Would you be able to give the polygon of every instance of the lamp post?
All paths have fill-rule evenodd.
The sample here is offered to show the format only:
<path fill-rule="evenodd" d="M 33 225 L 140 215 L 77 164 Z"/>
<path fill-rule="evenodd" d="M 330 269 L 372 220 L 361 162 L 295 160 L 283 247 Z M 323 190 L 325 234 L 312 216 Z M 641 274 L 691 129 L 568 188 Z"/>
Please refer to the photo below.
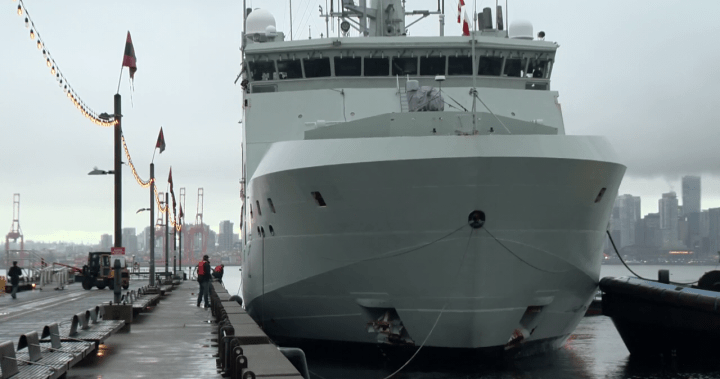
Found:
<path fill-rule="evenodd" d="M 121 169 L 122 161 L 121 157 L 122 153 L 122 148 L 121 144 L 122 140 L 121 120 L 122 116 L 121 111 L 121 94 L 114 94 L 114 113 L 111 115 L 104 113 L 100 114 L 99 119 L 106 120 L 115 119 L 114 132 L 114 170 L 110 171 L 98 170 L 96 166 L 88 175 L 99 175 L 116 174 L 114 180 L 114 247 L 122 247 L 122 215 L 121 211 L 122 205 L 122 184 Z"/>
<path fill-rule="evenodd" d="M 116 175 L 116 172 L 121 172 L 117 169 L 115 170 L 101 170 L 95 167 L 87 175 L 115 175 L 115 183 L 116 188 L 115 191 L 115 232 L 115 241 L 114 246 L 118 247 L 122 246 L 121 239 L 122 238 L 120 222 L 120 206 L 118 203 L 118 188 L 117 190 L 118 179 L 116 179 L 122 175 Z"/>
<path fill-rule="evenodd" d="M 151 216 L 150 219 L 150 230 L 149 228 L 150 235 L 148 236 L 149 240 L 150 259 L 149 270 L 149 285 L 153 288 L 155 285 L 155 265 L 154 258 L 155 236 L 155 232 L 153 223 L 154 221 L 154 199 L 152 196 L 151 199 L 150 208 L 145 208 L 139 209 L 136 213 L 140 213 L 144 211 L 150 211 Z M 155 165 L 151 164 L 151 184 L 152 182 L 152 172 Z M 151 197 L 152 195 L 152 185 L 151 187 Z"/>

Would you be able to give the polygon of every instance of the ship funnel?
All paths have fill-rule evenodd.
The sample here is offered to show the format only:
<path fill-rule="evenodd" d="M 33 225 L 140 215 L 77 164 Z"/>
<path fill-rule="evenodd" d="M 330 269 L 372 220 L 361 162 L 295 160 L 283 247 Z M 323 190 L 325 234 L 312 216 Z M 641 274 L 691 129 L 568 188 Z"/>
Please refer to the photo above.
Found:
<path fill-rule="evenodd" d="M 498 5 L 497 8 L 496 15 L 496 19 L 497 29 L 502 31 L 503 29 L 504 31 L 504 23 L 502 6 Z"/>
<path fill-rule="evenodd" d="M 478 14 L 478 21 L 482 20 L 479 24 L 481 30 L 484 29 L 493 29 L 492 15 L 492 11 L 491 8 L 487 7 L 483 9 L 483 12 Z"/>

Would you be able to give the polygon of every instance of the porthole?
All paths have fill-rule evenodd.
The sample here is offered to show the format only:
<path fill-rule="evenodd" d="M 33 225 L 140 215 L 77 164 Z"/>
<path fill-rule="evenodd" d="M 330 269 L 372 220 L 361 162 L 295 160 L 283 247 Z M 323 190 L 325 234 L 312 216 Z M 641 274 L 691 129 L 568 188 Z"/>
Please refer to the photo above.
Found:
<path fill-rule="evenodd" d="M 271 199 L 272 198 L 268 198 L 268 203 L 270 208 L 273 213 L 276 213 L 276 211 L 273 203 Z"/>
<path fill-rule="evenodd" d="M 477 229 L 481 228 L 484 224 L 486 220 L 486 216 L 484 212 L 480 210 L 475 210 L 469 214 L 468 219 L 468 223 L 472 228 Z"/>
<path fill-rule="evenodd" d="M 312 195 L 318 205 L 318 206 L 323 207 L 327 206 L 320 192 L 314 191 L 316 192 L 311 192 Z"/>
<path fill-rule="evenodd" d="M 259 225 L 257 228 L 258 236 L 261 236 L 261 233 Z"/>
<path fill-rule="evenodd" d="M 260 227 L 260 232 L 262 237 L 265 237 L 265 234 L 264 227 Z"/>
<path fill-rule="evenodd" d="M 275 234 L 274 229 L 272 225 L 269 225 L 269 232 L 271 236 L 274 236 Z"/>

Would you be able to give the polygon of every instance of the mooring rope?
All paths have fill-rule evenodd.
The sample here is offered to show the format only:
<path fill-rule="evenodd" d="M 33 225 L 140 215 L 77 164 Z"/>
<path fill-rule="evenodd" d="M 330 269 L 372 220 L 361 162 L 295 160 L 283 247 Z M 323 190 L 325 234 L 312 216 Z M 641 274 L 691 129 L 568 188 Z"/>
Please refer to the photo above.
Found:
<path fill-rule="evenodd" d="M 623 264 L 632 274 L 641 279 L 654 282 L 658 282 L 660 281 L 643 277 L 634 272 L 626 263 L 621 256 L 618 251 L 610 233 L 608 229 L 606 232 L 609 238 L 615 252 L 618 257 Z M 695 284 L 699 282 L 699 280 L 697 281 L 687 283 L 675 282 L 668 281 L 669 284 L 684 285 L 690 285 Z"/>

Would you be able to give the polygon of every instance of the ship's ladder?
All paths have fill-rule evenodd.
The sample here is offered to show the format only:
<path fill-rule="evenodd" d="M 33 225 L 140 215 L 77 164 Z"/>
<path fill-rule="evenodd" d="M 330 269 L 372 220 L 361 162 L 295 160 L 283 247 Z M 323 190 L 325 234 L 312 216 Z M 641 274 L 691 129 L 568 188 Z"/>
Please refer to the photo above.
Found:
<path fill-rule="evenodd" d="M 396 76 L 397 84 L 397 94 L 399 98 L 400 106 L 400 112 L 403 113 L 409 112 L 409 105 L 407 96 L 407 92 L 406 88 L 404 88 L 400 87 L 399 82 L 399 76 Z"/>

